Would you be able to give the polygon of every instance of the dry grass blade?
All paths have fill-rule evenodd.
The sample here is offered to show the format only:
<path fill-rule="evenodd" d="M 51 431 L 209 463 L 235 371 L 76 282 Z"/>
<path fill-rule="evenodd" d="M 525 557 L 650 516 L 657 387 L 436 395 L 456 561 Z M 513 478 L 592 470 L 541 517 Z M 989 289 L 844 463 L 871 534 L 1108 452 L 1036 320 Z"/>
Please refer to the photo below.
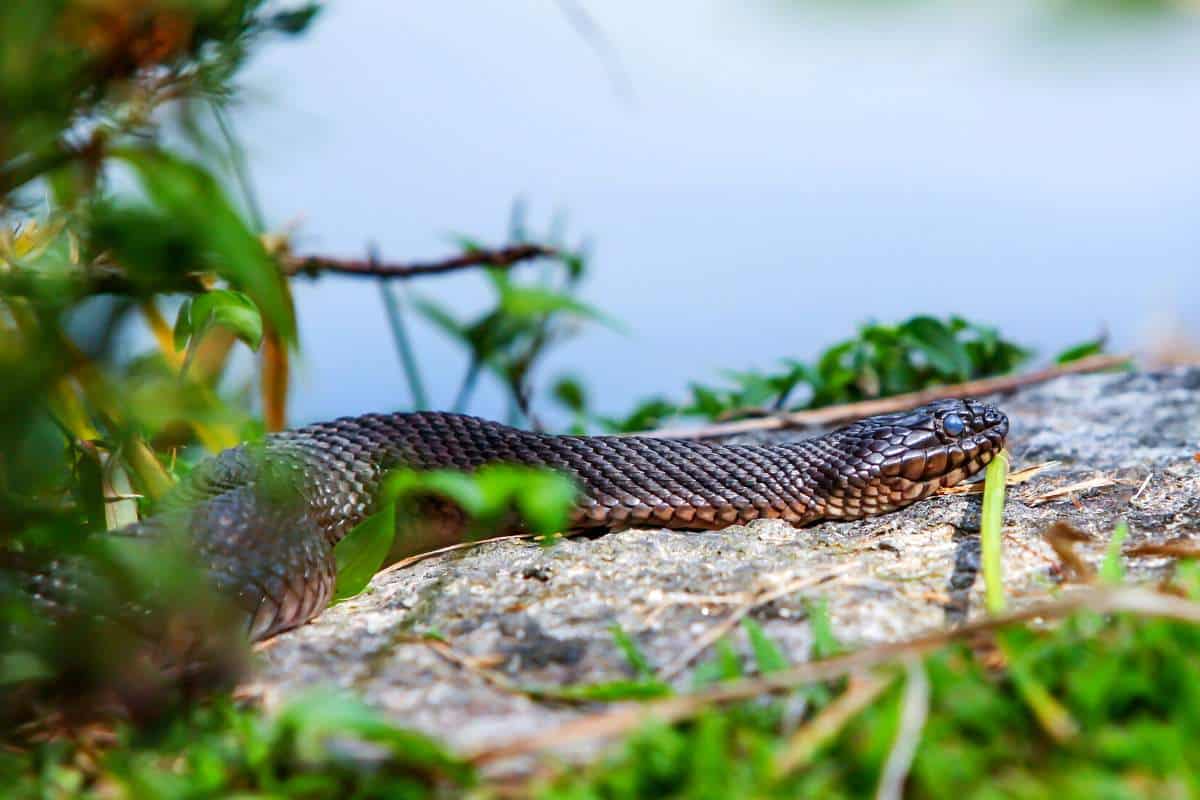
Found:
<path fill-rule="evenodd" d="M 916 655 L 905 658 L 906 681 L 896 739 L 885 763 L 876 794 L 877 800 L 899 800 L 903 795 L 904 784 L 912 765 L 924 726 L 928 717 L 931 691 L 929 680 L 922 662 Z"/>
<path fill-rule="evenodd" d="M 1026 504 L 1030 506 L 1036 506 L 1062 499 L 1076 493 L 1096 489 L 1107 488 L 1119 484 L 1116 480 L 1103 476 L 1098 476 L 1049 491 L 1027 501 Z"/>
<path fill-rule="evenodd" d="M 1051 460 L 1022 468 L 1008 474 L 1005 485 L 1009 487 L 1016 486 L 1027 482 L 1043 472 L 1059 465 L 1059 461 Z M 982 494 L 985 484 L 981 481 L 971 483 L 942 488 L 936 494 L 945 495 L 968 494 Z"/>
<path fill-rule="evenodd" d="M 1158 557 L 1181 558 L 1200 558 L 1200 545 L 1187 541 L 1170 541 L 1162 543 L 1148 543 L 1129 547 L 1122 552 L 1125 557 Z"/>
<path fill-rule="evenodd" d="M 908 657 L 919 656 L 954 641 L 963 641 L 1006 626 L 1036 619 L 1058 619 L 1083 609 L 1099 613 L 1130 613 L 1200 624 L 1200 604 L 1147 589 L 1131 587 L 1099 587 L 1078 590 L 1061 599 L 1028 607 L 1018 612 L 983 619 L 950 631 L 940 631 L 911 639 L 867 648 L 825 660 L 803 664 L 765 676 L 723 684 L 687 695 L 648 702 L 640 705 L 624 705 L 573 720 L 559 727 L 478 751 L 468 757 L 473 763 L 483 764 L 552 749 L 571 742 L 616 736 L 627 733 L 651 720 L 670 723 L 692 717 L 714 704 L 742 701 L 766 694 L 792 690 L 799 686 L 829 680 Z"/>
<path fill-rule="evenodd" d="M 798 769 L 806 767 L 824 744 L 832 740 L 850 720 L 867 707 L 886 689 L 891 685 L 895 677 L 868 673 L 853 680 L 845 691 L 821 711 L 807 724 L 792 735 L 775 761 L 775 774 L 780 780 Z"/>
<path fill-rule="evenodd" d="M 1141 496 L 1148 487 L 1156 473 L 1152 472 L 1147 475 L 1147 476 L 1139 487 L 1139 488 L 1130 499 L 1130 504 L 1133 505 L 1138 501 Z"/>
<path fill-rule="evenodd" d="M 1075 551 L 1074 544 L 1092 542 L 1092 538 L 1082 531 L 1066 522 L 1058 521 L 1049 527 L 1042 535 L 1056 553 L 1067 573 L 1077 581 L 1090 581 L 1095 575 L 1095 569 Z"/>
<path fill-rule="evenodd" d="M 1002 376 L 937 387 L 890 397 L 804 411 L 779 414 L 700 427 L 656 430 L 638 434 L 662 438 L 709 438 L 756 431 L 838 424 L 880 414 L 907 410 L 939 399 L 977 397 L 1013 391 L 1022 387 L 1047 381 L 1065 375 L 1102 371 L 1127 366 L 1131 360 L 1128 356 L 1099 354 L 1068 363 L 1013 376 Z"/>
<path fill-rule="evenodd" d="M 512 534 L 481 539 L 474 539 L 415 554 L 394 562 L 378 572 L 375 577 L 401 569 L 431 558 L 448 553 L 472 549 L 484 545 L 498 542 L 528 540 L 536 538 L 536 534 Z M 573 536 L 576 532 L 566 532 L 558 535 L 565 537 Z"/>

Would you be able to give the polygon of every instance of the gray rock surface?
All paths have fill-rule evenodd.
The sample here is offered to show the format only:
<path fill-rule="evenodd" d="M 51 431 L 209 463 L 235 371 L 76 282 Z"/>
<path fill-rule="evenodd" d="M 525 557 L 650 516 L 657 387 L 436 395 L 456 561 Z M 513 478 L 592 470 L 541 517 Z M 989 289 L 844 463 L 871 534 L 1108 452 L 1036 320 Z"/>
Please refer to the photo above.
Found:
<path fill-rule="evenodd" d="M 314 623 L 275 639 L 262 649 L 256 681 L 248 688 L 271 705 L 312 684 L 331 684 L 353 690 L 401 724 L 431 733 L 463 752 L 497 745 L 586 713 L 589 709 L 536 700 L 505 685 L 554 686 L 625 679 L 633 673 L 610 633 L 614 623 L 631 635 L 656 669 L 671 668 L 730 614 L 766 592 L 779 595 L 749 612 L 795 663 L 807 659 L 813 641 L 806 610 L 814 599 L 826 601 L 838 637 L 850 647 L 899 639 L 960 622 L 980 614 L 982 582 L 979 576 L 979 494 L 937 497 L 894 514 L 851 523 L 825 523 L 799 530 L 774 520 L 708 533 L 639 530 L 563 542 L 548 548 L 520 540 L 491 543 L 380 574 L 364 594 L 329 610 Z M 1060 463 L 1010 491 L 1006 512 L 1004 568 L 1009 596 L 1019 601 L 1061 591 L 1067 576 L 1042 534 L 1054 521 L 1067 521 L 1090 536 L 1076 551 L 1093 564 L 1100 563 L 1116 522 L 1125 518 L 1131 527 L 1130 545 L 1200 534 L 1200 368 L 1166 372 L 1066 377 L 993 400 L 1010 415 L 1013 469 L 1052 460 Z M 1139 557 L 1126 565 L 1134 574 L 1149 578 L 1170 562 Z M 712 656 L 711 647 L 672 677 L 677 686 L 688 687 L 695 664 Z M 753 670 L 743 630 L 734 628 L 728 638 Z M 1045 495 L 1087 481 L 1095 485 L 1047 500 Z M 447 647 L 419 640 L 427 633 L 440 634 Z M 811 435 L 786 432 L 775 439 Z"/>

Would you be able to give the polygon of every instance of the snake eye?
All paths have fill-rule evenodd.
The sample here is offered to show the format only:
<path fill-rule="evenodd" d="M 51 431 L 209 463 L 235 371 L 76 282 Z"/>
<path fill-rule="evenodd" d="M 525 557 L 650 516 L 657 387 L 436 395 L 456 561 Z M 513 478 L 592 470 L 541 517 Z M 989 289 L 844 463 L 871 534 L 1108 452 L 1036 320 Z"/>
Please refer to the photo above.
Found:
<path fill-rule="evenodd" d="M 963 433 L 965 429 L 965 423 L 959 415 L 952 413 L 945 416 L 942 421 L 943 428 L 948 435 L 957 436 Z"/>

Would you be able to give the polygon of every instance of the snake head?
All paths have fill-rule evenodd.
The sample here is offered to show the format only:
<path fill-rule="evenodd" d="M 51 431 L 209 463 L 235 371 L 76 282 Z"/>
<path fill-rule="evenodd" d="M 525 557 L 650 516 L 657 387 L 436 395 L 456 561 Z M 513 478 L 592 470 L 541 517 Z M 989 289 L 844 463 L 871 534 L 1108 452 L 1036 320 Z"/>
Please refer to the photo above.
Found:
<path fill-rule="evenodd" d="M 901 508 L 927 496 L 941 488 L 955 485 L 985 467 L 1004 445 L 1008 431 L 1008 418 L 994 406 L 975 400 L 946 399 L 937 401 L 910 411 L 867 418 L 834 432 L 841 447 L 853 455 L 850 463 L 841 465 L 842 472 L 836 473 L 830 486 L 824 517 L 851 519 Z"/>

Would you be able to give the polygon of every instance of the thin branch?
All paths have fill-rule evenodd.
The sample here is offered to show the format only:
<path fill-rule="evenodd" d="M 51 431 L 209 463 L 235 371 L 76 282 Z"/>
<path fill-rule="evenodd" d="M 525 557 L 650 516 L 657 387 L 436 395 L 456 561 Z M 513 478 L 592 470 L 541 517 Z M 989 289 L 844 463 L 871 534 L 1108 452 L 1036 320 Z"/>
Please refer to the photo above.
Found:
<path fill-rule="evenodd" d="M 459 255 L 433 262 L 385 263 L 368 259 L 341 259 L 322 256 L 291 257 L 284 263 L 284 271 L 288 274 L 303 274 L 310 277 L 326 272 L 352 276 L 367 276 L 394 279 L 405 279 L 421 276 L 443 274 L 473 267 L 483 267 L 506 268 L 529 260 L 558 257 L 562 253 L 556 248 L 534 244 L 518 244 L 494 249 L 471 249 Z"/>
<path fill-rule="evenodd" d="M 928 389 L 882 398 L 803 411 L 778 414 L 699 427 L 655 430 L 636 434 L 649 437 L 703 439 L 752 432 L 838 424 L 880 414 L 903 411 L 941 399 L 977 397 L 1014 391 L 1025 386 L 1045 382 L 1064 375 L 1098 372 L 1128 366 L 1131 362 L 1131 356 L 1099 354 L 1062 365 L 1058 365 L 1017 375 L 1008 375 L 934 387 Z"/>
<path fill-rule="evenodd" d="M 507 268 L 523 262 L 543 258 L 556 258 L 562 255 L 559 249 L 542 245 L 522 244 L 493 249 L 474 249 L 443 260 L 428 262 L 396 263 L 314 256 L 285 258 L 282 266 L 285 274 L 313 277 L 326 272 L 355 276 L 401 279 L 443 274 L 473 267 Z M 0 293 L 16 296 L 30 296 L 42 294 L 45 287 L 54 288 L 56 296 L 63 294 L 63 284 L 67 284 L 67 291 L 83 296 L 98 294 L 147 294 L 157 292 L 177 292 L 200 293 L 208 288 L 200 275 L 193 273 L 172 274 L 145 285 L 132 281 L 120 271 L 109 268 L 95 268 L 64 278 L 48 278 L 30 270 L 14 268 L 7 271 L 0 270 Z"/>

